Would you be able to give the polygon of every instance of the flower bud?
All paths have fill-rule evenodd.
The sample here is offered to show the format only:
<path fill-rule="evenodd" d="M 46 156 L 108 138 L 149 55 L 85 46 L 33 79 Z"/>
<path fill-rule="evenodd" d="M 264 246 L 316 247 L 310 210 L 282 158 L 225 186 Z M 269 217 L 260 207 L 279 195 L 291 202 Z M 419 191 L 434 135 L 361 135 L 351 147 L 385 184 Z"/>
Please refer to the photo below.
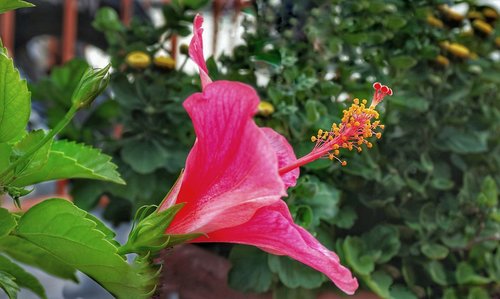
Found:
<path fill-rule="evenodd" d="M 91 68 L 87 69 L 82 77 L 73 93 L 72 98 L 72 103 L 79 108 L 89 106 L 95 99 L 107 86 L 109 82 L 109 76 L 108 72 L 111 66 L 109 63 L 107 66 L 101 69 L 95 69 Z"/>
<path fill-rule="evenodd" d="M 180 47 L 180 53 L 184 55 L 189 55 L 189 46 L 186 44 L 182 44 Z"/>
<path fill-rule="evenodd" d="M 128 53 L 125 59 L 126 63 L 131 67 L 138 69 L 144 69 L 148 67 L 151 63 L 151 59 L 149 55 L 147 53 L 140 51 L 134 51 L 129 53 Z"/>
<path fill-rule="evenodd" d="M 448 48 L 447 50 L 453 55 L 456 57 L 461 58 L 469 58 L 471 54 L 469 49 L 463 45 L 456 43 L 451 43 Z"/>
<path fill-rule="evenodd" d="M 156 67 L 163 69 L 170 70 L 175 69 L 176 65 L 176 61 L 171 57 L 167 56 L 158 56 L 156 57 L 155 57 L 153 62 Z"/>
<path fill-rule="evenodd" d="M 269 102 L 265 101 L 261 101 L 258 106 L 258 114 L 265 117 L 269 116 L 274 113 L 275 110 L 273 105 Z"/>

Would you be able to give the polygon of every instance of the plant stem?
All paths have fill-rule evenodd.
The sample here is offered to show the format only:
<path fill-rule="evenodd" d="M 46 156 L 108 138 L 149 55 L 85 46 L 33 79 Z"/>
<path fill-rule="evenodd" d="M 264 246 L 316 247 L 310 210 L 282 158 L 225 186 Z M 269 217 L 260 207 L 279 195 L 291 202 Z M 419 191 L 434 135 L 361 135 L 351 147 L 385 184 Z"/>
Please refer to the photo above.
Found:
<path fill-rule="evenodd" d="M 49 141 L 53 139 L 53 137 L 61 131 L 71 120 L 79 109 L 78 105 L 74 104 L 59 123 L 51 130 L 49 132 L 44 138 L 13 163 L 9 165 L 9 167 L 3 171 L 0 175 L 0 180 L 9 174 L 13 169 L 26 160 L 35 153 L 43 146 Z"/>

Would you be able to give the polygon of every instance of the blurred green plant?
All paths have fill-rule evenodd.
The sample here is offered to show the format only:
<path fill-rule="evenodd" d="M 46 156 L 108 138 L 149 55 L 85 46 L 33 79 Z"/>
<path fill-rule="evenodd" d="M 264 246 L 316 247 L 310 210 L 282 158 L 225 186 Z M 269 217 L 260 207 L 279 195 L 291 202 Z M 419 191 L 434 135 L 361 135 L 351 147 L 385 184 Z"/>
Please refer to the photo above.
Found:
<path fill-rule="evenodd" d="M 307 143 L 318 128 L 329 128 L 332 122 L 339 122 L 343 109 L 351 104 L 353 94 L 365 99 L 371 95 L 371 83 L 380 81 L 392 87 L 396 94 L 385 101 L 381 115 L 387 131 L 373 149 L 357 154 L 344 151 L 347 168 L 326 160 L 313 163 L 301 169 L 305 172 L 286 200 L 296 221 L 312 232 L 327 246 L 335 250 L 366 287 L 383 298 L 495 298 L 500 292 L 500 223 L 497 186 L 500 182 L 500 120 L 498 43 L 500 26 L 494 10 L 471 1 L 336 0 L 284 1 L 279 2 L 257 1 L 244 12 L 253 17 L 244 19 L 246 45 L 236 47 L 231 55 L 207 62 L 213 80 L 228 79 L 246 82 L 257 87 L 265 103 L 259 106 L 258 125 L 274 127 L 290 140 L 298 156 L 307 153 L 313 145 Z M 174 34 L 187 36 L 193 11 L 205 3 L 174 2 L 163 9 L 167 22 L 162 28 L 135 22 L 127 29 L 112 10 L 101 10 L 94 25 L 107 35 L 114 72 L 111 78 L 113 113 L 123 133 L 120 138 L 96 138 L 89 142 L 102 144 L 108 153 L 112 153 L 128 183 L 124 188 L 89 182 L 74 182 L 73 193 L 77 204 L 88 210 L 102 194 L 109 195 L 108 216 L 117 221 L 129 219 L 132 211 L 140 205 L 162 197 L 165 187 L 174 181 L 194 137 L 181 103 L 191 93 L 199 88 L 194 78 L 185 74 L 182 67 L 173 70 L 169 50 L 163 43 Z M 272 256 L 253 248 L 236 246 L 229 256 L 233 263 L 229 284 L 238 290 L 261 292 L 272 290 L 276 298 L 312 298 L 321 290 L 329 288 L 321 274 L 287 258 Z M 463 16 L 442 4 L 469 3 L 468 13 Z"/>
<path fill-rule="evenodd" d="M 173 35 L 184 36 L 191 34 L 191 24 L 195 11 L 209 1 L 174 1 L 170 4 L 163 6 L 162 10 L 166 23 L 160 28 L 134 19 L 128 28 L 122 24 L 116 12 L 108 7 L 99 10 L 93 24 L 96 28 L 104 33 L 109 44 L 108 52 L 114 70 L 109 81 L 112 92 L 110 99 L 100 101 L 100 105 L 84 118 L 78 119 L 64 132 L 68 137 L 100 146 L 107 153 L 113 156 L 127 185 L 117 186 L 91 181 L 72 181 L 71 193 L 78 207 L 88 210 L 95 206 L 100 198 L 105 195 L 110 199 L 104 216 L 116 223 L 130 220 L 134 212 L 143 204 L 157 204 L 165 194 L 165 188 L 174 183 L 183 165 L 189 149 L 194 141 L 194 134 L 191 123 L 182 106 L 183 99 L 200 89 L 195 77 L 185 73 L 183 69 L 188 57 L 186 52 L 180 54 L 181 65 L 176 69 L 177 62 L 172 57 L 172 51 L 166 43 Z M 50 77 L 34 84 L 32 89 L 37 99 L 42 99 L 51 107 L 57 107 L 49 110 L 49 120 L 57 119 L 65 107 L 62 95 L 72 92 L 76 83 L 74 79 L 86 63 L 78 60 L 74 60 L 63 66 L 54 70 Z"/>
<path fill-rule="evenodd" d="M 494 37 L 499 35 L 500 25 L 493 9 L 468 0 L 468 13 L 462 16 L 443 3 L 453 4 L 453 1 L 343 1 L 322 1 L 278 2 L 257 1 L 246 12 L 253 17 L 244 20 L 246 44 L 235 48 L 232 55 L 219 58 L 221 73 L 213 63 L 211 73 L 215 79 L 227 78 L 243 81 L 258 87 L 257 77 L 270 79 L 258 90 L 274 111 L 262 108 L 259 119 L 260 123 L 277 129 L 290 139 L 299 157 L 305 150 L 307 140 L 320 128 L 329 128 L 332 122 L 338 122 L 341 111 L 351 103 L 353 93 L 362 98 L 370 96 L 372 82 L 381 81 L 392 87 L 396 95 L 387 99 L 381 118 L 387 129 L 374 148 L 360 154 L 344 153 L 348 166 L 335 171 L 341 165 L 324 160 L 301 169 L 305 174 L 286 200 L 296 220 L 315 234 L 321 241 L 337 251 L 360 279 L 364 286 L 383 298 L 494 298 L 500 294 L 500 219 L 497 187 L 500 183 L 500 82 L 497 75 L 500 65 Z M 259 292 L 273 290 L 276 298 L 313 298 L 323 285 L 324 277 L 289 259 L 271 256 L 254 249 L 236 246 L 230 255 L 233 265 L 228 283 L 236 289 Z M 318 169 L 330 175 L 317 174 Z M 478 26 L 476 18 L 484 20 Z"/>

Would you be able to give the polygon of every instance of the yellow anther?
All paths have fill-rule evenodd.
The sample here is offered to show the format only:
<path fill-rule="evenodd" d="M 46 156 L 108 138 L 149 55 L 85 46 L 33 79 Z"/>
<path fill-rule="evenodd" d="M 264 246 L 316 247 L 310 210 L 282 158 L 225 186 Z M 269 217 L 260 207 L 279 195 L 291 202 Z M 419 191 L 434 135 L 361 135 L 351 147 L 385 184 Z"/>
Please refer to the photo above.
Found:
<path fill-rule="evenodd" d="M 325 131 L 322 138 L 326 140 L 329 134 L 329 133 Z"/>
<path fill-rule="evenodd" d="M 348 147 L 347 143 L 343 143 L 342 146 L 343 148 L 347 148 Z"/>
<path fill-rule="evenodd" d="M 314 136 L 312 136 L 311 139 L 312 142 L 316 142 L 317 140 L 318 139 Z"/>
<path fill-rule="evenodd" d="M 379 131 L 377 134 L 376 132 L 376 138 L 379 139 L 380 139 L 382 135 Z"/>
<path fill-rule="evenodd" d="M 339 149 L 339 145 L 338 144 L 334 144 L 333 147 L 334 150 Z"/>
<path fill-rule="evenodd" d="M 333 139 L 333 136 L 330 135 L 328 138 L 329 141 L 333 141 L 334 137 Z"/>
<path fill-rule="evenodd" d="M 356 127 L 360 126 L 360 122 L 358 121 L 357 120 L 354 124 L 355 127 L 356 125 Z"/>
<path fill-rule="evenodd" d="M 354 104 L 359 105 L 359 100 L 360 99 L 356 98 L 353 100 Z"/>
<path fill-rule="evenodd" d="M 347 141 L 347 136 L 342 136 L 342 140 L 344 141 Z"/>
<path fill-rule="evenodd" d="M 362 152 L 362 148 L 361 147 L 357 147 L 357 151 L 360 152 Z"/>
<path fill-rule="evenodd" d="M 330 160 L 333 160 L 334 159 L 334 155 L 333 154 L 329 154 L 329 156 L 328 156 Z"/>
<path fill-rule="evenodd" d="M 351 122 L 350 124 L 349 122 L 346 126 L 349 128 L 353 127 L 352 126 Z"/>
<path fill-rule="evenodd" d="M 378 126 L 380 129 L 384 129 L 385 127 L 385 125 L 380 125 Z"/>
<path fill-rule="evenodd" d="M 319 129 L 318 132 L 318 136 L 321 136 L 323 134 L 323 130 L 321 129 Z"/>
<path fill-rule="evenodd" d="M 347 161 L 342 161 L 341 164 L 342 166 L 346 166 L 347 165 Z"/>
<path fill-rule="evenodd" d="M 369 142 L 367 142 L 367 146 L 368 148 L 372 148 L 373 146 L 373 144 Z"/>
<path fill-rule="evenodd" d="M 338 150 L 334 150 L 334 155 L 338 156 L 340 153 L 340 151 Z"/>
<path fill-rule="evenodd" d="M 363 99 L 362 102 L 363 105 L 366 105 L 367 104 L 367 100 L 365 99 Z"/>

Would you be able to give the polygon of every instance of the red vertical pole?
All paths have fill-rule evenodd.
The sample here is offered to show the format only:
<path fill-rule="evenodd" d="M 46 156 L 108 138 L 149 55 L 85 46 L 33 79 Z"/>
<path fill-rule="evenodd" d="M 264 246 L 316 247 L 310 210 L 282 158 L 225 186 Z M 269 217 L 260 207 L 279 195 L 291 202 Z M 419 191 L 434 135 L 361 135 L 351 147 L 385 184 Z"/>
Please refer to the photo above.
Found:
<path fill-rule="evenodd" d="M 132 17 L 133 11 L 133 4 L 132 0 L 121 0 L 121 18 L 124 25 L 127 26 L 130 24 L 130 21 Z"/>
<path fill-rule="evenodd" d="M 177 53 L 178 41 L 178 37 L 175 33 L 171 38 L 171 56 L 175 61 L 177 58 Z"/>
<path fill-rule="evenodd" d="M 62 46 L 62 63 L 66 62 L 73 58 L 75 54 L 75 48 L 77 28 L 77 19 L 78 15 L 77 0 L 65 0 L 64 3 L 63 29 Z"/>
<path fill-rule="evenodd" d="M 3 45 L 7 48 L 11 57 L 14 57 L 14 36 L 15 30 L 14 26 L 15 22 L 15 13 L 14 11 L 10 11 L 0 15 L 0 33 L 2 40 Z"/>
<path fill-rule="evenodd" d="M 213 19 L 213 34 L 212 47 L 213 55 L 216 55 L 217 45 L 218 40 L 219 26 L 220 18 L 224 4 L 225 4 L 223 0 L 214 0 L 212 5 Z"/>

